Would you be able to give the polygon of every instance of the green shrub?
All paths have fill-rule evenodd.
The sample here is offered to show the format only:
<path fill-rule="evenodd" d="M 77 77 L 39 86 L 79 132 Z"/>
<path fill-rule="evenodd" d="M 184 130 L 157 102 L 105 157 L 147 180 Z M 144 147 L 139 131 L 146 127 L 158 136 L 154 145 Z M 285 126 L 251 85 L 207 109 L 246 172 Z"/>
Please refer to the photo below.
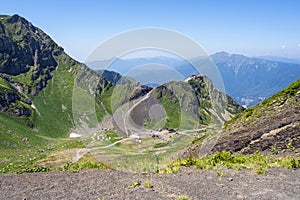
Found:
<path fill-rule="evenodd" d="M 166 167 L 159 170 L 157 171 L 160 173 L 178 173 L 180 171 L 180 167 L 176 165 L 170 165 Z"/>
<path fill-rule="evenodd" d="M 293 146 L 291 142 L 289 142 L 286 146 L 289 151 L 291 152 L 295 151 L 295 147 Z"/>
<path fill-rule="evenodd" d="M 176 199 L 177 200 L 189 200 L 189 198 L 185 196 L 181 196 Z"/>
<path fill-rule="evenodd" d="M 159 142 L 161 143 L 157 143 L 152 146 L 155 148 L 159 148 L 164 147 L 168 145 L 168 142 Z"/>
<path fill-rule="evenodd" d="M 286 168 L 291 169 L 293 169 L 300 168 L 300 158 L 296 159 L 289 156 L 286 156 L 285 158 L 281 160 L 281 165 Z"/>
<path fill-rule="evenodd" d="M 256 169 L 256 173 L 259 174 L 265 174 L 267 171 L 267 169 L 262 167 L 260 167 Z"/>
<path fill-rule="evenodd" d="M 146 180 L 144 184 L 144 187 L 147 188 L 153 188 L 153 186 L 151 182 L 147 180 Z"/>
<path fill-rule="evenodd" d="M 222 176 L 226 176 L 226 173 L 222 172 L 217 172 L 217 176 L 224 177 Z"/>
<path fill-rule="evenodd" d="M 274 152 L 272 153 L 277 155 L 278 154 L 278 150 L 276 146 L 277 145 L 273 145 L 271 148 L 271 151 Z"/>
<path fill-rule="evenodd" d="M 300 168 L 300 158 L 293 158 L 288 156 L 281 158 L 275 158 L 271 156 L 266 156 L 257 151 L 253 154 L 249 155 L 237 154 L 233 154 L 229 152 L 223 151 L 221 152 L 216 152 L 215 154 L 206 156 L 199 158 L 195 158 L 181 159 L 174 162 L 171 165 L 164 169 L 164 172 L 168 173 L 172 173 L 173 167 L 178 166 L 194 166 L 198 169 L 204 170 L 217 169 L 224 167 L 238 169 L 238 170 L 243 169 L 254 169 L 257 174 L 265 174 L 268 168 L 275 167 L 296 168 Z"/>
<path fill-rule="evenodd" d="M 136 181 L 130 184 L 129 188 L 132 189 L 142 184 L 141 183 L 138 179 L 138 181 Z"/>
<path fill-rule="evenodd" d="M 68 163 L 63 166 L 64 167 L 57 169 L 63 171 L 68 171 L 77 172 L 83 169 L 99 169 L 103 170 L 112 169 L 104 164 L 105 163 L 100 162 L 86 161 L 88 162 L 78 163 Z"/>

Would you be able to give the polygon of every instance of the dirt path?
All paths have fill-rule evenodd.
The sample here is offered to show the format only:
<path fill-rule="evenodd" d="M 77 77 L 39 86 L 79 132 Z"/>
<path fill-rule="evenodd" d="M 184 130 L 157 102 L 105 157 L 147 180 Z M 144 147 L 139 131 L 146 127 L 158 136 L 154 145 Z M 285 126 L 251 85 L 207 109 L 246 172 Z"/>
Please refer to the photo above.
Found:
<path fill-rule="evenodd" d="M 104 149 L 109 148 L 117 144 L 128 140 L 132 140 L 132 138 L 125 138 L 120 140 L 119 140 L 113 143 L 106 146 L 101 146 L 97 147 L 89 148 L 90 151 L 98 149 Z"/>
<path fill-rule="evenodd" d="M 190 167 L 177 174 L 155 174 L 148 177 L 141 174 L 134 174 L 129 172 L 117 171 L 86 170 L 78 173 L 65 172 L 38 173 L 15 175 L 0 175 L 0 199 L 24 199 L 28 200 L 35 199 L 103 199 L 151 199 L 155 200 L 160 199 L 176 199 L 180 196 L 185 196 L 191 199 L 272 199 L 300 199 L 300 170 L 291 170 L 280 168 L 270 169 L 268 173 L 264 175 L 257 175 L 248 170 L 222 170 L 225 176 L 221 177 L 217 175 L 217 171 L 212 171 L 204 172 L 199 170 L 195 171 Z M 128 188 L 130 184 L 137 180 L 141 180 L 141 185 L 133 189 Z M 153 188 L 145 188 L 143 185 L 147 179 L 152 183 Z"/>
<path fill-rule="evenodd" d="M 90 151 L 86 148 L 81 149 L 77 150 L 76 154 L 73 158 L 71 162 L 74 163 L 76 162 L 87 153 Z"/>

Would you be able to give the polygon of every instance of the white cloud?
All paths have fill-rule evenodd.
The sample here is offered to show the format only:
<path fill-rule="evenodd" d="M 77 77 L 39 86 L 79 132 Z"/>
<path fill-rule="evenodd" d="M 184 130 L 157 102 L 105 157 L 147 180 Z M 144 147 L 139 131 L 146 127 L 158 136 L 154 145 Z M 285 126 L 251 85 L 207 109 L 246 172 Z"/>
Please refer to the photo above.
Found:
<path fill-rule="evenodd" d="M 300 48 L 300 44 L 298 44 L 299 49 Z"/>
<path fill-rule="evenodd" d="M 281 48 L 284 49 L 286 48 L 286 45 L 282 45 Z"/>

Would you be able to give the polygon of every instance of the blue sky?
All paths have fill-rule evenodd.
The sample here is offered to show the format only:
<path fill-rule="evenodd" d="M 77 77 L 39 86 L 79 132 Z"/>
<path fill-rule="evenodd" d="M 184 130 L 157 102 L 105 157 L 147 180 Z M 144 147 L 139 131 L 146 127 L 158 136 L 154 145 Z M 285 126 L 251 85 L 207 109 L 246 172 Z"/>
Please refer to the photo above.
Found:
<path fill-rule="evenodd" d="M 0 0 L 0 13 L 12 15 L 16 13 L 24 17 L 47 33 L 73 57 L 80 61 L 84 61 L 91 51 L 97 47 L 103 41 L 121 32 L 142 27 L 161 27 L 175 30 L 188 36 L 196 41 L 210 53 L 221 51 L 226 51 L 230 53 L 239 53 L 251 56 L 261 56 L 270 55 L 290 57 L 300 57 L 300 1 L 294 0 L 225 0 L 221 1 L 213 0 L 208 1 L 194 0 L 179 1 L 173 0 L 103 0 L 88 0 L 84 1 L 58 0 L 47 1 L 31 0 Z"/>

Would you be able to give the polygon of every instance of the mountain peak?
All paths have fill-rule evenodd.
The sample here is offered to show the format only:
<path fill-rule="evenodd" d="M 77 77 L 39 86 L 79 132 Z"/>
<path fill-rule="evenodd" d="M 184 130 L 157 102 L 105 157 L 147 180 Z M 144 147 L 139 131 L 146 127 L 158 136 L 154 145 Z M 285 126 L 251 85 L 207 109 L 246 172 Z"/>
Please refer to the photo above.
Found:
<path fill-rule="evenodd" d="M 23 36 L 27 34 L 27 32 L 30 32 L 32 34 L 37 34 L 38 32 L 42 32 L 42 31 L 35 27 L 32 23 L 28 21 L 24 18 L 16 14 L 12 16 L 5 15 L 1 15 L 0 18 L 0 22 L 5 25 L 6 24 L 14 24 L 14 28 L 10 27 L 6 27 L 10 30 L 7 31 L 10 32 L 11 35 L 21 35 Z M 14 31 L 16 32 L 13 32 Z"/>
<path fill-rule="evenodd" d="M 20 25 L 22 25 L 26 27 L 32 27 L 30 28 L 34 27 L 31 23 L 24 18 L 18 15 L 19 14 L 15 14 L 11 16 L 7 15 L 0 15 L 0 20 L 1 22 L 7 24 L 5 23 L 11 24 L 20 23 Z"/>
<path fill-rule="evenodd" d="M 221 52 L 218 52 L 212 55 L 226 56 L 230 56 L 232 54 L 228 54 L 230 53 L 223 51 L 219 51 Z"/>
<path fill-rule="evenodd" d="M 27 22 L 28 24 L 28 21 L 24 18 L 18 15 L 19 14 L 14 14 L 14 15 L 9 18 L 8 18 L 7 22 L 10 23 L 15 23 L 20 21 L 23 22 Z"/>
<path fill-rule="evenodd" d="M 231 58 L 238 59 L 236 58 L 243 59 L 250 59 L 250 58 L 241 54 L 231 54 L 227 52 L 223 51 L 219 52 L 218 52 L 212 55 L 210 55 L 214 58 L 212 59 L 217 58 L 223 59 L 225 58 L 229 58 L 227 59 Z"/>

